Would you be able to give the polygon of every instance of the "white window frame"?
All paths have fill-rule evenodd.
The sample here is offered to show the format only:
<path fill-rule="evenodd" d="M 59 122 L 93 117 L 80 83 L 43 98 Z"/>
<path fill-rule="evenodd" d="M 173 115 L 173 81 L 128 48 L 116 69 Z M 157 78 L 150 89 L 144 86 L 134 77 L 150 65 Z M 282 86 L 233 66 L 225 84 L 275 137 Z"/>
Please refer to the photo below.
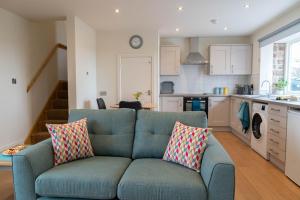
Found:
<path fill-rule="evenodd" d="M 291 48 L 290 48 L 292 44 L 300 42 L 300 38 L 298 38 L 293 40 L 292 40 L 287 43 L 286 50 L 286 60 L 284 72 L 284 79 L 288 81 L 288 86 L 285 90 L 286 93 L 289 94 L 293 94 L 298 95 L 300 94 L 300 90 L 299 92 L 295 92 L 291 91 L 290 84 L 290 72 L 289 74 L 291 62 L 290 58 L 291 52 Z"/>

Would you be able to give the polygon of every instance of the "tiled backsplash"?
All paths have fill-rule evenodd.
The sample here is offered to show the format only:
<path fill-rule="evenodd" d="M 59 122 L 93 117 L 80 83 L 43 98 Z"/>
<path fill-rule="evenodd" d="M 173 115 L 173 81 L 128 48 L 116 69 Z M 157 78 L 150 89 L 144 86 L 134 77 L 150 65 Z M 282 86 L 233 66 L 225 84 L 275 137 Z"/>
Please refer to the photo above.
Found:
<path fill-rule="evenodd" d="M 235 93 L 235 88 L 236 84 L 244 85 L 245 84 L 250 84 L 250 76 L 246 75 L 237 75 L 215 76 L 210 76 L 208 72 L 208 66 L 189 66 L 181 65 L 181 71 L 179 76 L 160 76 L 160 82 L 165 81 L 173 81 L 175 85 L 174 88 L 176 93 L 213 93 L 213 88 L 218 87 L 228 87 L 230 94 Z"/>

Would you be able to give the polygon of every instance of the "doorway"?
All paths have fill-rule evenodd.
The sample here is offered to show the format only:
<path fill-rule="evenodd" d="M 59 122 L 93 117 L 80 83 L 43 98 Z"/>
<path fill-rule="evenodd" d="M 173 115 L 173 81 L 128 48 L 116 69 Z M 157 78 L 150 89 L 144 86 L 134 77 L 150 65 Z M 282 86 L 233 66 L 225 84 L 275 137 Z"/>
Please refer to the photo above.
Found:
<path fill-rule="evenodd" d="M 151 104 L 153 101 L 153 64 L 152 66 L 153 60 L 151 56 L 133 55 L 129 55 L 125 56 L 119 56 L 118 75 L 118 101 L 135 101 L 134 94 L 140 92 L 142 96 L 138 99 L 143 104 Z"/>

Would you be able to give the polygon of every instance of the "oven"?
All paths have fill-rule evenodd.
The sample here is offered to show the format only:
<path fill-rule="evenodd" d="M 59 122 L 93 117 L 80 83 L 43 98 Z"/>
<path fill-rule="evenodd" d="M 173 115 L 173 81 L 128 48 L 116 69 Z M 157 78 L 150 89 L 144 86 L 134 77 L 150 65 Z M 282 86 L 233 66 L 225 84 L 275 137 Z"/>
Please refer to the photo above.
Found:
<path fill-rule="evenodd" d="M 183 111 L 202 111 L 206 112 L 207 117 L 208 115 L 208 97 L 183 97 Z"/>

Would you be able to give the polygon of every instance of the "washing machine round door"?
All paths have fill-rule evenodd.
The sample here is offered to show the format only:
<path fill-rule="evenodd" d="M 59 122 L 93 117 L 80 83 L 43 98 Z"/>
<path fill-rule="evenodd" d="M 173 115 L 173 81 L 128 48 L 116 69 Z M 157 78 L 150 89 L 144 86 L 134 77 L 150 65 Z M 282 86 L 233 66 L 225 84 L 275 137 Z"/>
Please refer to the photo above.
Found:
<path fill-rule="evenodd" d="M 261 116 L 257 113 L 256 112 L 253 116 L 252 123 L 252 130 L 253 134 L 256 139 L 260 139 L 262 137 L 261 130 L 261 124 L 263 120 L 262 120 Z"/>

